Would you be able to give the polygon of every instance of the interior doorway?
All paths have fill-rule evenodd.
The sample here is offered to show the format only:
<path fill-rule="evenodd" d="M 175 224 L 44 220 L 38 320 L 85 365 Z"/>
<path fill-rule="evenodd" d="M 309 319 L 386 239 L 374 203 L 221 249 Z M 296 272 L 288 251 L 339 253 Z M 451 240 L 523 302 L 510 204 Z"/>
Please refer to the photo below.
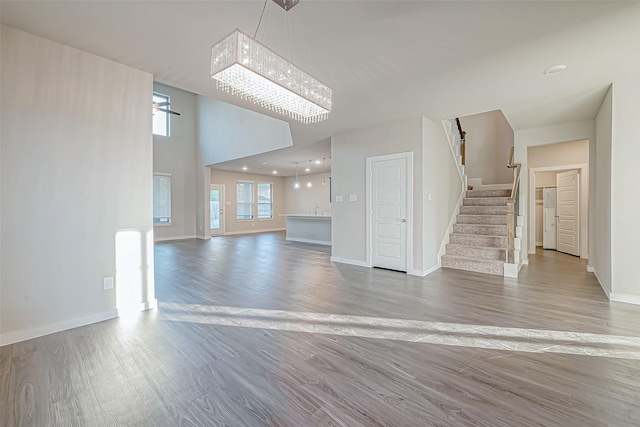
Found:
<path fill-rule="evenodd" d="M 589 194 L 588 179 L 588 164 L 573 164 L 548 167 L 529 168 L 529 192 L 531 196 L 529 200 L 529 254 L 536 254 L 536 247 L 557 250 L 587 259 L 588 255 L 588 198 Z M 568 172 L 573 176 L 574 183 L 571 204 L 575 207 L 572 213 L 566 210 L 567 206 L 563 207 L 561 224 L 559 216 L 560 212 L 559 205 L 554 208 L 553 218 L 544 218 L 553 209 L 546 209 L 543 201 L 545 189 L 555 188 L 558 203 L 563 194 L 567 196 L 567 192 L 561 194 L 558 190 L 558 175 Z M 556 236 L 556 245 L 549 245 L 544 243 L 545 232 L 552 230 Z M 571 217 L 567 217 L 566 213 L 571 213 Z"/>

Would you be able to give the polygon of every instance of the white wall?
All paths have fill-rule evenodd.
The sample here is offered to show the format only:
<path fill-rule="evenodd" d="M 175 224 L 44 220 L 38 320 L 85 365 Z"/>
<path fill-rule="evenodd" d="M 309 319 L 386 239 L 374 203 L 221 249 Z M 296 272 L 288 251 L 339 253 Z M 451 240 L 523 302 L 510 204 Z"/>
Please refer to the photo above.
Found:
<path fill-rule="evenodd" d="M 225 201 L 223 218 L 225 222 L 225 234 L 235 234 L 282 230 L 286 228 L 285 218 L 281 215 L 285 214 L 285 179 L 281 177 L 254 174 L 223 171 L 211 169 L 211 184 L 219 184 L 225 186 Z M 254 182 L 254 201 L 257 202 L 257 183 L 273 183 L 273 219 L 236 220 L 237 208 L 237 180 Z M 254 212 L 257 216 L 257 208 L 254 207 Z"/>
<path fill-rule="evenodd" d="M 117 304 L 131 303 L 137 309 L 154 305 L 152 199 L 151 75 L 63 45 L 7 27 L 2 26 L 1 42 L 2 84 L 1 115 L 2 175 L 2 247 L 0 345 L 18 341 L 116 316 Z M 103 290 L 103 277 L 116 276 L 115 290 Z"/>
<path fill-rule="evenodd" d="M 608 93 L 603 102 L 596 118 L 596 144 L 592 145 L 595 158 L 591 168 L 592 187 L 594 195 L 592 208 L 593 212 L 592 216 L 589 264 L 593 267 L 595 275 L 609 297 L 612 291 L 611 272 L 611 175 L 612 121 L 612 87 Z"/>
<path fill-rule="evenodd" d="M 314 214 L 316 204 L 318 205 L 317 214 L 331 214 L 330 187 L 330 178 L 331 174 L 329 172 L 320 174 L 309 174 L 299 175 L 299 179 L 300 189 L 293 188 L 296 180 L 295 177 L 286 177 L 284 188 L 285 194 L 285 213 Z M 310 180 L 312 187 L 306 187 Z M 324 179 L 325 185 L 321 185 Z"/>
<path fill-rule="evenodd" d="M 366 231 L 366 158 L 395 153 L 414 152 L 413 179 L 413 203 L 414 233 L 413 246 L 413 269 L 422 271 L 423 252 L 422 229 L 423 194 L 422 177 L 422 118 L 410 118 L 355 131 L 334 135 L 332 139 L 332 178 L 333 192 L 332 217 L 332 258 L 351 263 L 367 264 Z M 339 203 L 335 202 L 337 195 L 342 195 L 345 202 Z M 357 195 L 357 201 L 349 202 L 349 195 Z"/>
<path fill-rule="evenodd" d="M 465 152 L 465 172 L 470 179 L 481 178 L 483 184 L 500 184 L 513 182 L 513 171 L 506 167 L 510 150 L 514 140 L 514 133 L 503 114 L 500 110 L 496 110 L 459 118 L 466 135 Z"/>
<path fill-rule="evenodd" d="M 522 164 L 522 168 L 520 186 L 520 214 L 528 216 L 525 220 L 522 241 L 522 246 L 523 250 L 521 253 L 523 260 L 528 260 L 528 253 L 527 248 L 530 248 L 529 237 L 529 222 L 534 220 L 530 215 L 528 210 L 530 198 L 536 195 L 528 195 L 529 183 L 529 169 L 527 157 L 528 147 L 552 143 L 579 140 L 589 140 L 591 145 L 595 139 L 595 120 L 586 120 L 539 128 L 516 131 L 514 135 L 514 161 Z"/>
<path fill-rule="evenodd" d="M 196 237 L 196 166 L 197 128 L 196 124 L 197 108 L 196 95 L 179 89 L 156 83 L 154 85 L 154 91 L 170 96 L 171 109 L 182 114 L 178 116 L 170 115 L 170 133 L 169 137 L 153 135 L 153 172 L 171 173 L 171 201 L 172 225 L 154 225 L 154 236 L 156 241 L 165 240 Z"/>
<path fill-rule="evenodd" d="M 458 201 L 464 189 L 463 182 L 450 149 L 448 140 L 444 129 L 441 123 L 435 123 L 423 116 L 423 161 L 423 216 L 423 274 L 438 268 L 439 262 L 438 254 L 444 238 L 448 238 L 448 227 L 451 219 L 456 210 Z"/>
<path fill-rule="evenodd" d="M 217 100 L 198 96 L 199 118 L 199 137 L 204 165 L 211 165 L 229 160 L 241 158 L 292 146 L 293 142 L 288 122 L 281 120 Z"/>
<path fill-rule="evenodd" d="M 640 305 L 640 262 L 638 262 L 638 241 L 640 237 L 640 202 L 637 196 L 638 175 L 640 154 L 640 135 L 638 131 L 638 119 L 640 115 L 640 82 L 636 74 L 625 80 L 619 80 L 613 83 L 612 100 L 611 186 L 611 258 L 611 266 L 612 300 L 632 301 Z"/>

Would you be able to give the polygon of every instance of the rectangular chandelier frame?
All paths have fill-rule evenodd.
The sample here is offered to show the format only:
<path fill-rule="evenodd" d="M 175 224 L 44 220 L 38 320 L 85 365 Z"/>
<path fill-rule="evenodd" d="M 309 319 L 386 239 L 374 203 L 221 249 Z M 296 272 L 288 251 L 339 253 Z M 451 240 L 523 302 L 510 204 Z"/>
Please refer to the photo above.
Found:
<path fill-rule="evenodd" d="M 213 46 L 211 60 L 211 78 L 215 79 L 218 88 L 263 107 L 305 123 L 313 123 L 326 120 L 331 109 L 332 89 L 308 74 L 284 58 L 240 30 L 236 29 Z"/>

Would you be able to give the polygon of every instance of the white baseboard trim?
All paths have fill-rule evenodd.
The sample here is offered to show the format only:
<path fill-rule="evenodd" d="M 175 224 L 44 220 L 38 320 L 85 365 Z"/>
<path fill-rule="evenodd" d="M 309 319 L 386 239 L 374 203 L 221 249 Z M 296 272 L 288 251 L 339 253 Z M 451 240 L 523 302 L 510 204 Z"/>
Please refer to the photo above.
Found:
<path fill-rule="evenodd" d="M 209 240 L 211 239 L 211 235 L 207 234 L 203 234 L 205 235 L 196 235 L 196 238 L 202 240 Z"/>
<path fill-rule="evenodd" d="M 334 262 L 352 265 L 370 268 L 371 266 L 365 261 L 357 260 L 331 256 L 331 261 Z"/>
<path fill-rule="evenodd" d="M 523 265 L 523 262 L 512 263 L 505 263 L 504 266 L 503 273 L 504 277 L 514 278 L 518 278 L 519 271 L 520 271 Z"/>
<path fill-rule="evenodd" d="M 640 305 L 640 295 L 636 295 L 616 293 L 613 292 L 608 295 L 610 300 L 616 302 L 628 303 L 631 304 Z M 606 289 L 605 292 L 606 294 Z"/>
<path fill-rule="evenodd" d="M 195 235 L 190 235 L 188 236 L 183 236 L 167 237 L 157 238 L 159 237 L 154 238 L 155 243 L 156 242 L 160 242 L 178 240 L 194 239 L 198 237 Z"/>
<path fill-rule="evenodd" d="M 0 335 L 0 346 L 12 344 L 67 330 L 111 319 L 118 317 L 118 313 L 117 309 L 113 309 L 91 315 L 64 321 L 29 329 L 5 333 Z"/>
<path fill-rule="evenodd" d="M 422 275 L 423 277 L 428 275 L 440 269 L 441 268 L 441 264 L 437 264 L 427 269 L 423 270 Z"/>
<path fill-rule="evenodd" d="M 158 307 L 158 303 L 157 299 L 153 298 L 155 299 L 141 303 L 140 307 L 140 311 L 144 311 L 152 309 L 156 309 Z"/>
<path fill-rule="evenodd" d="M 595 273 L 595 267 L 591 265 L 587 265 L 586 270 L 588 272 Z"/>
<path fill-rule="evenodd" d="M 529 260 L 527 259 L 523 259 L 522 262 L 523 265 L 529 265 Z"/>
<path fill-rule="evenodd" d="M 275 228 L 271 229 L 267 229 L 251 230 L 245 231 L 227 232 L 224 234 L 225 236 L 232 235 L 253 234 L 271 232 L 284 231 L 287 229 L 285 228 Z"/>
<path fill-rule="evenodd" d="M 333 245 L 331 241 L 316 240 L 301 238 L 290 237 L 286 237 L 286 240 L 289 241 L 307 243 L 329 246 Z"/>

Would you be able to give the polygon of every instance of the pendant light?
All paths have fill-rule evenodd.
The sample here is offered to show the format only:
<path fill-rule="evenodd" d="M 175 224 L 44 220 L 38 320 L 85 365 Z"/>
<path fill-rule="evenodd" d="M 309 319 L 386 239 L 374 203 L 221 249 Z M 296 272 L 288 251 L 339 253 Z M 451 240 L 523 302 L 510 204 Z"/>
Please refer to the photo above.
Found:
<path fill-rule="evenodd" d="M 324 169 L 325 159 L 327 158 L 323 158 L 322 161 L 322 170 L 323 178 L 321 186 L 326 186 L 326 177 L 324 175 Z"/>
<path fill-rule="evenodd" d="M 294 184 L 294 188 L 297 189 L 300 187 L 298 177 L 298 162 L 295 162 L 296 168 L 296 179 Z"/>
<path fill-rule="evenodd" d="M 306 185 L 307 187 L 308 188 L 312 187 L 311 180 L 310 182 L 310 177 L 308 174 L 308 181 Z M 308 166 L 306 170 L 309 173 L 311 169 L 310 170 L 311 160 L 308 161 Z"/>

